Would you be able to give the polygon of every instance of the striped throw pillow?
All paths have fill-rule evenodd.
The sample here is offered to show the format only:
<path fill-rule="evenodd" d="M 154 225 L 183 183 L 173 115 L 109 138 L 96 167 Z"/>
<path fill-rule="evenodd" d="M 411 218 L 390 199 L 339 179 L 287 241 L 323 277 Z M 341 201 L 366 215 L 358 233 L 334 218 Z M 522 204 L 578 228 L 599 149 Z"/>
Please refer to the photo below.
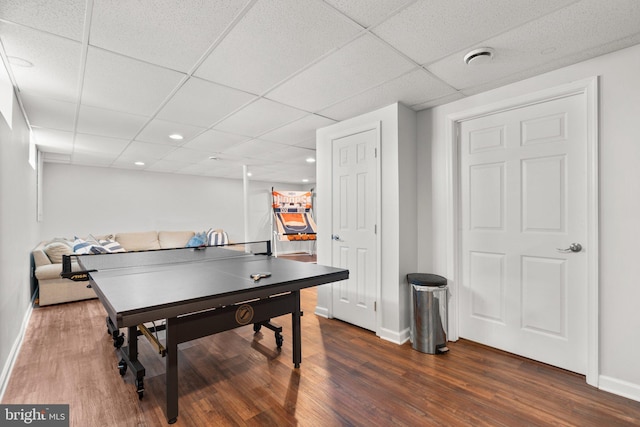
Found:
<path fill-rule="evenodd" d="M 109 253 L 126 252 L 126 251 L 117 241 L 113 240 L 99 240 L 99 243 L 101 247 L 102 247 Z"/>
<path fill-rule="evenodd" d="M 218 246 L 225 245 L 229 243 L 228 234 L 222 230 L 217 229 L 217 230 L 210 229 L 207 233 L 208 246 Z"/>

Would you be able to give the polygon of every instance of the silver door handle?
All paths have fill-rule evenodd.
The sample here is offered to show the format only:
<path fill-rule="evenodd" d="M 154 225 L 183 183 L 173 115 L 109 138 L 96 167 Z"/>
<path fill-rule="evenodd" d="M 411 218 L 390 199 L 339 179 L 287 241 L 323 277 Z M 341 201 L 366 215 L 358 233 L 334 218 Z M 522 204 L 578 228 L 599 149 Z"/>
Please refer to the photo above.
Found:
<path fill-rule="evenodd" d="M 340 239 L 339 235 L 333 234 L 332 234 L 331 238 L 333 239 L 331 240 L 340 241 Z"/>
<path fill-rule="evenodd" d="M 583 248 L 581 244 L 577 243 L 573 243 L 569 246 L 570 247 L 565 249 L 557 248 L 558 251 L 563 253 L 574 252 L 574 253 L 581 252 Z"/>

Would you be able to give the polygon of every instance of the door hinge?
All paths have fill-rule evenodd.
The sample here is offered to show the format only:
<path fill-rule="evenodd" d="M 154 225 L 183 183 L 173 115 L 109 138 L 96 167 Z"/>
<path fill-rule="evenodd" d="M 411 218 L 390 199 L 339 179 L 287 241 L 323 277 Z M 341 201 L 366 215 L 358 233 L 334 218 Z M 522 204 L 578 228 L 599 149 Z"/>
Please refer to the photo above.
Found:
<path fill-rule="evenodd" d="M 377 234 L 377 224 L 374 224 L 374 234 L 378 235 Z"/>
<path fill-rule="evenodd" d="M 377 312 L 377 301 L 374 301 L 374 312 Z"/>
<path fill-rule="evenodd" d="M 374 148 L 374 158 L 377 158 L 377 148 Z"/>

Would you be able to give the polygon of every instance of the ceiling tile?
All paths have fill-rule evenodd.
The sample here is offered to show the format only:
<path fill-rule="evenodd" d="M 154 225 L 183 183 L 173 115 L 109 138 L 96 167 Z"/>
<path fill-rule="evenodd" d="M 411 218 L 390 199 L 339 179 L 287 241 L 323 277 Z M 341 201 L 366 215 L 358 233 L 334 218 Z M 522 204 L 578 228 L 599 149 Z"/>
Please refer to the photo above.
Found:
<path fill-rule="evenodd" d="M 233 164 L 228 164 L 224 165 L 216 166 L 204 173 L 205 176 L 209 176 L 213 177 L 235 179 L 243 179 L 243 169 L 241 165 Z"/>
<path fill-rule="evenodd" d="M 33 132 L 37 146 L 40 151 L 47 152 L 69 154 L 72 152 L 73 146 L 73 133 L 69 132 L 43 128 L 33 128 Z"/>
<path fill-rule="evenodd" d="M 171 161 L 175 161 L 189 163 L 198 163 L 207 160 L 209 156 L 205 153 L 198 150 L 194 150 L 180 147 L 166 155 L 162 160 Z"/>
<path fill-rule="evenodd" d="M 188 6 L 171 0 L 127 2 L 126 7 L 118 7 L 110 0 L 94 0 L 90 44 L 148 62 L 184 72 L 189 71 L 230 24 L 248 2 L 239 0 L 190 1 Z"/>
<path fill-rule="evenodd" d="M 315 158 L 315 150 L 310 150 L 305 148 L 290 146 L 284 146 L 284 148 L 265 152 L 260 155 L 260 158 L 267 161 L 280 162 L 286 161 L 286 163 L 296 165 L 300 167 L 313 165 L 305 161 L 306 159 L 311 157 Z"/>
<path fill-rule="evenodd" d="M 306 112 L 266 99 L 261 99 L 250 104 L 215 126 L 216 129 L 232 133 L 254 137 L 278 127 L 284 124 L 295 120 L 307 114 Z"/>
<path fill-rule="evenodd" d="M 367 34 L 359 38 L 291 79 L 271 92 L 267 96 L 271 99 L 314 112 L 361 92 L 368 88 L 376 86 L 383 82 L 394 78 L 416 66 L 372 36 Z"/>
<path fill-rule="evenodd" d="M 552 63 L 555 68 L 587 58 L 573 58 L 572 54 L 586 51 L 604 44 L 640 34 L 640 2 L 633 0 L 623 0 L 615 2 L 616 8 L 612 4 L 596 0 L 584 0 L 563 9 L 553 14 L 541 18 L 488 40 L 484 43 L 495 50 L 494 59 L 488 63 L 466 65 L 463 60 L 466 51 L 461 51 L 429 66 L 429 70 L 460 89 L 465 89 L 480 86 L 487 91 L 486 82 L 504 83 L 500 80 L 516 73 L 520 79 L 525 77 L 518 73 L 524 72 L 529 76 L 542 71 L 535 69 Z M 637 43 L 636 39 L 629 39 L 627 46 Z M 594 56 L 592 51 L 586 56 Z M 564 25 L 571 21 L 571 26 Z"/>
<path fill-rule="evenodd" d="M 153 115 L 168 96 L 178 85 L 185 76 L 180 73 L 128 58 L 99 49 L 90 47 L 88 53 L 82 97 L 82 104 L 147 116 Z"/>
<path fill-rule="evenodd" d="M 575 1 L 576 0 L 486 0 L 482 1 L 468 0 L 461 0 L 453 2 L 445 2 L 438 0 L 424 0 L 413 4 L 373 29 L 374 33 L 410 57 L 419 64 L 429 63 L 488 38 L 549 13 Z"/>
<path fill-rule="evenodd" d="M 289 145 L 296 145 L 311 138 L 315 139 L 316 131 L 319 128 L 326 127 L 336 122 L 334 120 L 314 114 L 310 114 L 300 119 L 269 132 L 261 136 L 260 139 L 277 142 Z"/>
<path fill-rule="evenodd" d="M 306 148 L 314 150 L 316 149 L 316 138 L 314 135 L 314 137 L 301 141 L 300 142 L 295 145 L 302 148 Z"/>
<path fill-rule="evenodd" d="M 404 75 L 332 106 L 321 111 L 322 114 L 337 120 L 345 120 L 397 102 L 400 102 L 407 106 L 423 103 L 429 100 L 438 98 L 457 92 L 452 87 L 444 83 L 423 69 L 419 68 Z"/>
<path fill-rule="evenodd" d="M 185 141 L 188 141 L 205 130 L 205 128 L 197 127 L 158 119 L 154 119 L 142 130 L 136 138 L 139 141 L 166 144 L 177 146 L 183 145 Z M 168 136 L 173 134 L 178 134 L 182 136 L 183 140 L 174 140 Z"/>
<path fill-rule="evenodd" d="M 104 167 L 109 167 L 113 162 L 117 156 L 113 155 L 100 154 L 92 153 L 79 153 L 77 152 L 73 154 L 71 163 L 77 165 L 82 165 Z"/>
<path fill-rule="evenodd" d="M 32 62 L 33 67 L 12 66 L 12 70 L 20 90 L 31 95 L 73 102 L 77 100 L 78 82 L 78 70 L 80 65 L 81 49 L 81 44 L 67 39 L 7 23 L 0 22 L 0 34 L 5 51 L 8 57 L 16 57 Z"/>
<path fill-rule="evenodd" d="M 287 147 L 286 145 L 257 139 L 254 139 L 234 146 L 224 151 L 224 155 L 240 156 L 250 158 L 262 158 L 266 155 L 274 152 L 278 152 Z"/>
<path fill-rule="evenodd" d="M 411 3 L 416 0 L 380 0 L 373 2 L 370 0 L 323 0 L 330 4 L 364 27 L 369 27 L 378 23 L 393 12 Z"/>
<path fill-rule="evenodd" d="M 119 157 L 116 163 L 121 164 L 126 163 L 131 164 L 137 161 L 140 161 L 151 164 L 153 161 L 161 159 L 176 148 L 169 145 L 148 143 L 145 142 L 133 141 L 127 147 Z"/>
<path fill-rule="evenodd" d="M 360 28 L 322 3 L 314 0 L 260 0 L 252 8 L 216 48 L 195 73 L 195 75 L 236 88 L 259 94 L 263 92 L 317 58 L 346 42 L 360 31 Z"/>
<path fill-rule="evenodd" d="M 129 140 L 125 139 L 109 138 L 100 136 L 83 134 L 77 133 L 74 145 L 74 161 L 76 160 L 75 155 L 79 153 L 82 154 L 96 154 L 111 155 L 112 161 L 127 147 Z"/>
<path fill-rule="evenodd" d="M 31 126 L 48 128 L 67 131 L 73 131 L 74 127 L 76 111 L 76 104 L 74 103 L 47 98 L 33 96 L 27 93 L 22 93 L 21 95 L 24 107 L 30 122 Z"/>
<path fill-rule="evenodd" d="M 36 29 L 66 37 L 78 41 L 82 39 L 86 6 L 86 0 L 2 0 L 0 7 L 0 18 L 27 26 Z"/>
<path fill-rule="evenodd" d="M 204 127 L 209 127 L 242 106 L 253 100 L 257 96 L 192 77 L 183 85 L 159 112 L 158 117 L 164 119 Z"/>
<path fill-rule="evenodd" d="M 116 111 L 85 105 L 81 105 L 78 118 L 77 131 L 81 133 L 117 138 L 121 138 L 130 140 L 135 137 L 149 119 L 148 117 Z"/>
<path fill-rule="evenodd" d="M 214 130 L 209 130 L 196 137 L 182 146 L 186 148 L 208 152 L 212 154 L 218 152 L 220 152 L 234 145 L 247 140 L 247 137 Z"/>

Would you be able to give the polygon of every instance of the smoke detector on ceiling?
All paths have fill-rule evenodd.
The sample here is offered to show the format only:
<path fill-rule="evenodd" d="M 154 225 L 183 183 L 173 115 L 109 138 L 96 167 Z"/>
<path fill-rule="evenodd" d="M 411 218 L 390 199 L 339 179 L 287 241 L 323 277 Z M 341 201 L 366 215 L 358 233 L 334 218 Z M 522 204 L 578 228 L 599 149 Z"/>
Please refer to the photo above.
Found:
<path fill-rule="evenodd" d="M 488 63 L 493 59 L 494 51 L 492 48 L 484 47 L 481 48 L 475 49 L 467 53 L 464 58 L 464 62 L 468 65 L 475 65 Z"/>

